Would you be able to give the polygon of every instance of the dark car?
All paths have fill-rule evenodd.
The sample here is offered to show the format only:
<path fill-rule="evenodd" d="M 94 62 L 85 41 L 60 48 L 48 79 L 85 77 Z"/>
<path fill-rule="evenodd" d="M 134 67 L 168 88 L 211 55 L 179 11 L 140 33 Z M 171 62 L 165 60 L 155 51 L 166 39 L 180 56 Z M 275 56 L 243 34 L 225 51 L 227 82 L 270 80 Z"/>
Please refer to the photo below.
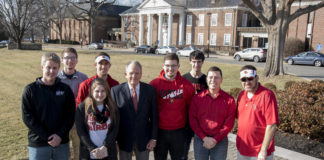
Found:
<path fill-rule="evenodd" d="M 289 56 L 285 58 L 285 63 L 286 61 L 289 65 L 298 64 L 302 64 L 313 65 L 317 67 L 319 67 L 323 65 L 324 63 L 324 54 L 317 52 L 310 51 L 308 52 L 303 52 L 298 54 L 294 56 Z"/>
<path fill-rule="evenodd" d="M 154 53 L 155 52 L 155 48 L 152 47 L 148 45 L 142 45 L 140 46 L 136 48 L 135 47 L 135 52 L 138 53 Z"/>

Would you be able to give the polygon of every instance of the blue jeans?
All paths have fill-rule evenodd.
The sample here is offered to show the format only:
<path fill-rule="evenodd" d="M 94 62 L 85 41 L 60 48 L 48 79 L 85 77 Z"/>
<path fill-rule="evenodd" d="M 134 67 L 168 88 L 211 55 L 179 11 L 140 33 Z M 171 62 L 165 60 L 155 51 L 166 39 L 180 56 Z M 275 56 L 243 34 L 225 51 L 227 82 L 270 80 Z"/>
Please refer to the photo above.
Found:
<path fill-rule="evenodd" d="M 69 143 L 65 143 L 67 144 L 61 144 L 57 147 L 46 146 L 42 147 L 28 147 L 29 153 L 29 160 L 68 160 L 70 155 L 69 148 Z"/>
<path fill-rule="evenodd" d="M 194 154 L 195 160 L 226 160 L 227 154 L 228 145 L 228 141 L 227 137 L 222 140 L 223 141 L 218 142 L 214 148 L 208 150 L 203 146 L 203 142 L 196 134 L 194 137 Z"/>

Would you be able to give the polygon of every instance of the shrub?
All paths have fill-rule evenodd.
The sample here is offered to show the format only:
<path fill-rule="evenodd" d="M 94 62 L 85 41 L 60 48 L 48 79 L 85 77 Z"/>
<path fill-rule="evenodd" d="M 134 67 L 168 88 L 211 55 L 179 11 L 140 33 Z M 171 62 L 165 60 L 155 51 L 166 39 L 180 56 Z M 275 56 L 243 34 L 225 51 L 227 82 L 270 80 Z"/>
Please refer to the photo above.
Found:
<path fill-rule="evenodd" d="M 62 40 L 62 44 L 81 44 L 79 42 L 70 40 Z M 49 43 L 59 44 L 59 39 L 52 39 L 48 40 L 48 44 Z"/>
<path fill-rule="evenodd" d="M 277 89 L 277 87 L 272 83 L 267 83 L 263 84 L 263 86 L 273 91 L 276 91 Z"/>
<path fill-rule="evenodd" d="M 324 83 L 324 81 L 319 79 L 315 79 L 311 81 L 312 85 L 314 82 L 314 84 L 319 83 Z"/>
<path fill-rule="evenodd" d="M 296 133 L 307 136 L 312 139 L 319 140 L 320 142 L 324 142 L 324 83 L 318 82 L 296 82 L 286 89 L 287 90 L 277 92 L 277 96 L 279 109 L 278 111 L 280 124 L 279 129 L 285 132 Z"/>
<path fill-rule="evenodd" d="M 300 39 L 290 38 L 286 40 L 285 45 L 284 53 L 284 57 L 295 55 L 300 52 L 304 51 L 305 49 L 305 45 Z"/>
<path fill-rule="evenodd" d="M 231 95 L 236 99 L 237 99 L 239 94 L 242 90 L 241 88 L 231 88 L 229 92 L 230 96 Z"/>
<path fill-rule="evenodd" d="M 292 86 L 292 85 L 296 83 L 296 81 L 287 81 L 284 86 L 285 91 L 286 90 Z"/>

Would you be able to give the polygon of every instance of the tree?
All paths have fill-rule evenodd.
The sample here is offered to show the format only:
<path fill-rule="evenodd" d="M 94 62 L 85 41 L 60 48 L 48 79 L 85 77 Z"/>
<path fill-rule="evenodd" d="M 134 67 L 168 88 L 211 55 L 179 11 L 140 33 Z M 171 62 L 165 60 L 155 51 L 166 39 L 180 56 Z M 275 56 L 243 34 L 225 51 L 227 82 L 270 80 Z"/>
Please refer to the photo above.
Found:
<path fill-rule="evenodd" d="M 310 5 L 304 8 L 298 8 L 295 12 L 291 13 L 291 7 L 293 3 L 298 0 L 242 0 L 245 5 L 250 8 L 252 13 L 259 19 L 262 24 L 266 29 L 268 34 L 268 46 L 267 59 L 264 71 L 264 75 L 268 77 L 271 76 L 282 75 L 284 74 L 283 63 L 283 56 L 286 36 L 287 30 L 291 22 L 298 17 L 304 14 L 309 13 L 318 9 L 324 7 L 324 3 L 323 1 L 315 5 Z M 261 6 L 261 10 L 257 5 L 258 4 L 253 2 L 260 2 Z"/>
<path fill-rule="evenodd" d="M 73 5 L 79 12 L 71 12 L 74 18 L 80 21 L 87 21 L 90 26 L 90 42 L 92 42 L 95 40 L 95 36 L 96 18 L 98 14 L 98 12 L 101 6 L 102 6 L 105 4 L 114 4 L 115 2 L 115 0 L 105 1 L 107 0 L 89 0 L 89 2 L 81 3 L 78 3 L 72 0 L 65 0 L 69 3 Z M 87 5 L 87 3 L 89 3 L 90 6 Z M 84 5 L 85 3 L 86 5 Z M 73 11 L 72 9 L 71 11 Z"/>
<path fill-rule="evenodd" d="M 32 22 L 34 13 L 33 10 L 33 4 L 34 0 L 1 0 L 0 3 L 0 15 L 1 19 L 0 21 L 4 27 L 8 34 L 11 39 L 18 44 L 18 49 L 21 49 L 21 42 L 25 33 L 25 32 L 30 26 Z"/>

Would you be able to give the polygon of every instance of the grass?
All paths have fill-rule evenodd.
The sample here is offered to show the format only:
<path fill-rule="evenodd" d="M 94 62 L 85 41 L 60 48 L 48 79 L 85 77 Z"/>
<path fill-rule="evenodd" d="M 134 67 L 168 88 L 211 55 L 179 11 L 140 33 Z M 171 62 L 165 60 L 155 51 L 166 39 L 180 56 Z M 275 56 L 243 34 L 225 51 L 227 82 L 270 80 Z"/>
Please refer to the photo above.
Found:
<path fill-rule="evenodd" d="M 0 159 L 20 159 L 28 157 L 27 146 L 27 127 L 23 124 L 21 116 L 21 95 L 24 87 L 35 80 L 36 78 L 41 76 L 40 63 L 40 58 L 44 52 L 54 52 L 59 53 L 62 51 L 60 50 L 26 51 L 14 50 L 9 51 L 5 48 L 0 49 L 0 98 L 0 126 L 1 130 L 0 135 Z M 131 60 L 137 60 L 141 62 L 143 69 L 142 81 L 147 83 L 156 78 L 162 69 L 162 57 L 158 56 L 147 56 L 131 54 L 120 54 L 116 53 L 111 54 L 112 66 L 109 72 L 112 76 L 114 78 L 120 82 L 125 82 L 124 72 L 126 63 Z M 209 67 L 215 65 L 221 68 L 223 72 L 223 82 L 221 87 L 226 91 L 228 91 L 232 88 L 241 86 L 239 79 L 239 70 L 241 66 L 237 65 L 226 64 L 210 62 L 205 62 L 203 69 L 204 74 Z M 95 68 L 93 65 L 95 54 L 87 51 L 80 51 L 79 54 L 77 69 L 90 77 L 95 74 Z M 276 85 L 278 89 L 283 89 L 285 81 L 294 80 L 303 80 L 292 76 L 281 76 L 273 78 L 260 78 L 261 83 L 266 83 L 270 82 Z M 180 72 L 183 74 L 189 71 L 191 68 L 187 58 L 181 58 L 180 63 Z"/>

